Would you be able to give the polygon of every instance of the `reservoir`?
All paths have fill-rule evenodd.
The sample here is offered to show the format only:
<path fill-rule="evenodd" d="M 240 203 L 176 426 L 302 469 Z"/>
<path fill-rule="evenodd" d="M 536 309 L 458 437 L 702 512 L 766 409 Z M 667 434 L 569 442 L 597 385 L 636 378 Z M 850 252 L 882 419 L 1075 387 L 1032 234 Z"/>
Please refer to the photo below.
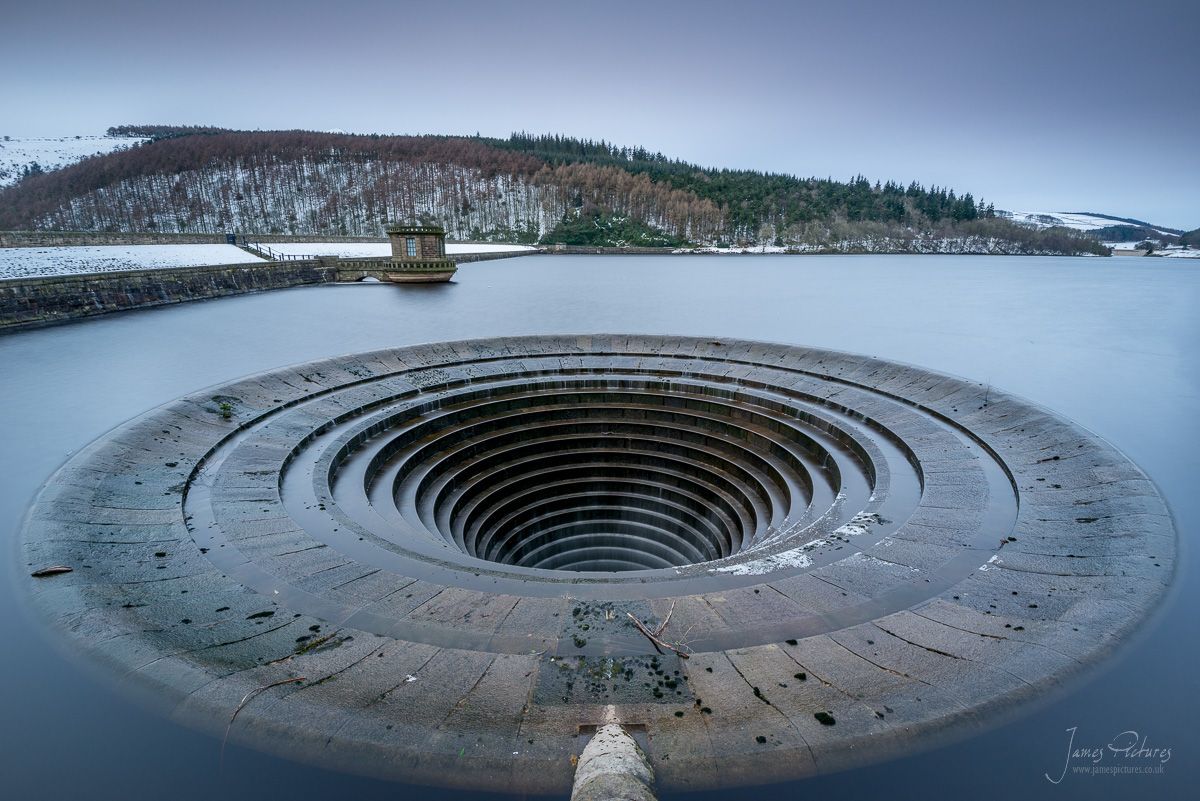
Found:
<path fill-rule="evenodd" d="M 141 797 L 147 787 L 174 798 L 301 798 L 352 794 L 364 798 L 477 798 L 481 795 L 424 788 L 405 791 L 393 784 L 339 774 L 231 746 L 220 759 L 220 743 L 160 716 L 89 665 L 66 654 L 55 636 L 27 613 L 13 586 L 24 566 L 15 560 L 17 532 L 37 489 L 73 452 L 135 415 L 187 393 L 268 369 L 347 353 L 433 341 L 530 334 L 624 332 L 741 338 L 824 347 L 908 363 L 996 386 L 1064 415 L 1112 443 L 1148 473 L 1171 505 L 1182 542 L 1174 589 L 1142 632 L 1101 665 L 966 739 L 922 753 L 793 784 L 710 794 L 715 798 L 793 798 L 810 793 L 920 797 L 934 786 L 944 795 L 1118 798 L 1143 788 L 1149 797 L 1181 796 L 1200 741 L 1193 667 L 1198 656 L 1194 534 L 1200 524 L 1200 503 L 1192 486 L 1200 468 L 1200 361 L 1194 351 L 1200 339 L 1200 272 L 1185 260 L 923 256 L 752 257 L 536 256 L 463 265 L 452 283 L 404 287 L 370 284 L 302 288 L 141 311 L 0 337 L 0 525 L 10 557 L 0 625 L 3 642 L 5 785 L 15 797 L 44 795 Z M 1105 747 L 1127 733 L 1173 755 L 1156 775 L 1067 776 L 1056 787 L 1074 728 L 1075 747 Z"/>

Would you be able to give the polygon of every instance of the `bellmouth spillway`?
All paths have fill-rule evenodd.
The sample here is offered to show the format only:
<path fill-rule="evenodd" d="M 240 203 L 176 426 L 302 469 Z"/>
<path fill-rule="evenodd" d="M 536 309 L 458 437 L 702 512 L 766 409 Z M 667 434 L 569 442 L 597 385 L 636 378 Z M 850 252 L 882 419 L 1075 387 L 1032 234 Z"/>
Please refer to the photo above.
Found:
<path fill-rule="evenodd" d="M 59 564 L 74 570 L 26 582 L 32 602 L 71 644 L 158 697 L 178 719 L 222 736 L 236 708 L 230 738 L 295 758 L 374 775 L 428 783 L 525 792 L 563 792 L 592 727 L 614 719 L 636 733 L 662 785 L 674 788 L 729 786 L 796 777 L 878 759 L 969 732 L 1103 658 L 1150 613 L 1173 577 L 1177 536 L 1165 504 L 1146 475 L 1111 446 L 1063 418 L 985 385 L 897 363 L 825 350 L 736 340 L 630 335 L 524 337 L 441 343 L 346 356 L 265 373 L 180 399 L 132 420 L 80 452 L 42 489 L 22 537 L 27 573 Z"/>

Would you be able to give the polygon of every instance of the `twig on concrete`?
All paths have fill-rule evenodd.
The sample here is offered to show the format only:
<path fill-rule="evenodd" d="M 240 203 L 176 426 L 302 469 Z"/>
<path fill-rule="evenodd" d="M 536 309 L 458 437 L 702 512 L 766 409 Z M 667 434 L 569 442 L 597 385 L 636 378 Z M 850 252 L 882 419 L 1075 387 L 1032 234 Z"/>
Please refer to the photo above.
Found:
<path fill-rule="evenodd" d="M 690 655 L 681 649 L 661 639 L 640 621 L 630 613 L 626 614 L 642 634 L 649 639 L 659 653 L 663 653 L 663 649 L 665 648 L 675 653 L 681 658 L 685 659 L 690 658 Z"/>
<path fill-rule="evenodd" d="M 306 681 L 306 677 L 295 677 L 270 683 L 252 690 L 245 695 L 235 709 L 230 718 L 221 744 L 220 757 L 220 765 L 223 769 L 223 760 L 226 743 L 233 724 L 237 716 L 248 703 L 256 696 L 267 690 L 278 686 Z"/>
<path fill-rule="evenodd" d="M 675 607 L 675 600 L 672 600 L 671 607 L 661 624 L 657 628 L 655 631 L 656 636 L 661 637 L 666 628 L 669 623 Z"/>
<path fill-rule="evenodd" d="M 663 653 L 662 647 L 666 645 L 660 640 L 636 618 L 632 614 L 627 612 L 627 615 L 641 633 L 643 633 L 651 642 L 654 646 L 657 652 L 661 654 Z"/>
<path fill-rule="evenodd" d="M 691 634 L 698 623 L 692 623 L 683 633 L 683 634 L 675 639 L 677 646 L 690 652 L 692 639 Z"/>
<path fill-rule="evenodd" d="M 55 565 L 49 567 L 43 568 L 33 571 L 30 575 L 33 577 L 40 578 L 73 572 L 73 568 L 63 565 Z"/>

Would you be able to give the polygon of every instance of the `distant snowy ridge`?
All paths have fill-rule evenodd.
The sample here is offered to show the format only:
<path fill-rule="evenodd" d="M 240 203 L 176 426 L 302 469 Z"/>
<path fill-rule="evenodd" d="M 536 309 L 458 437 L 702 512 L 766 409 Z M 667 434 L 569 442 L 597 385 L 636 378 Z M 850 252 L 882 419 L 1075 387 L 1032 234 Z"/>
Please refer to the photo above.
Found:
<path fill-rule="evenodd" d="M 1139 226 L 1151 229 L 1165 236 L 1176 236 L 1181 232 L 1171 229 L 1166 229 L 1142 221 L 1092 213 L 1040 212 L 996 210 L 996 215 L 1020 224 L 1039 228 L 1064 227 L 1082 231 L 1090 231 L 1117 226 Z"/>
<path fill-rule="evenodd" d="M 148 140 L 142 138 L 103 136 L 70 136 L 51 138 L 0 138 L 0 188 L 16 183 L 22 176 L 26 168 L 36 164 L 46 171 L 57 169 L 70 165 L 90 156 L 104 154 L 135 145 Z"/>

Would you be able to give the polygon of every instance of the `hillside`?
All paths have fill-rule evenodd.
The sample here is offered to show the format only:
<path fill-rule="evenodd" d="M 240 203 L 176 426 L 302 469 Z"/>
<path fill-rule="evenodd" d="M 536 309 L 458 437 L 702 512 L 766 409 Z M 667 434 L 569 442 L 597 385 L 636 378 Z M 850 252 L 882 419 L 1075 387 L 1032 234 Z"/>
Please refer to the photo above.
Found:
<path fill-rule="evenodd" d="M 996 215 L 1022 225 L 1040 229 L 1052 227 L 1064 227 L 1083 232 L 1093 239 L 1110 245 L 1140 241 L 1149 239 L 1166 244 L 1176 243 L 1183 232 L 1179 230 L 1157 225 L 1133 218 L 1126 218 L 1092 212 L 1034 212 L 997 210 Z"/>
<path fill-rule="evenodd" d="M 26 174 L 55 170 L 91 156 L 133 146 L 147 140 L 144 136 L 110 135 L 103 136 L 72 136 L 48 138 L 17 138 L 6 136 L 0 138 L 0 187 L 16 184 Z"/>
<path fill-rule="evenodd" d="M 530 243 L 766 246 L 858 252 L 920 250 L 924 252 L 1106 253 L 1098 243 L 1064 227 L 1038 228 L 1002 220 L 970 194 L 937 187 L 872 183 L 861 175 L 848 182 L 745 171 L 704 168 L 639 148 L 619 148 L 604 142 L 522 134 L 501 140 L 479 137 L 354 135 L 300 131 L 243 131 L 165 126 L 122 126 L 109 134 L 146 138 L 144 143 L 25 178 L 0 193 L 0 229 L 18 229 L 374 235 L 393 219 L 437 219 L 453 238 Z"/>

